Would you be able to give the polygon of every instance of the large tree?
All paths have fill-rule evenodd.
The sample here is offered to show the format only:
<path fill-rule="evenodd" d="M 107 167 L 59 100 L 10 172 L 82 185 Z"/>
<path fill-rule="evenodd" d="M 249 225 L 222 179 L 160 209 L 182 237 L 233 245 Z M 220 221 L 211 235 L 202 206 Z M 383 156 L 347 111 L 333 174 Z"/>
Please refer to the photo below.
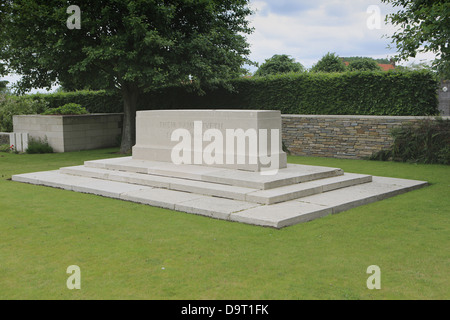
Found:
<path fill-rule="evenodd" d="M 400 7 L 399 11 L 391 14 L 386 17 L 386 21 L 400 28 L 392 36 L 392 41 L 396 45 L 398 52 L 397 59 L 405 60 L 411 57 L 415 57 L 418 52 L 434 52 L 437 56 L 434 65 L 440 71 L 449 73 L 450 69 L 450 1 L 446 0 L 382 0 L 383 2 L 392 4 L 395 7 Z"/>
<path fill-rule="evenodd" d="M 4 72 L 14 72 L 23 76 L 18 85 L 19 92 L 25 92 L 31 88 L 44 88 L 60 82 L 66 87 L 100 87 L 120 89 L 124 103 L 124 125 L 121 148 L 121 152 L 128 152 L 134 144 L 136 106 L 140 93 L 164 85 L 188 83 L 197 88 L 216 83 L 237 75 L 244 64 L 248 63 L 249 47 L 245 36 L 251 32 L 247 18 L 251 13 L 247 0 L 87 0 L 80 1 L 51 0 L 3 0 L 0 9 L 0 59 L 7 68 Z M 70 5 L 76 5 L 81 9 L 79 25 L 69 29 L 72 17 L 76 18 L 77 11 L 67 10 Z"/>

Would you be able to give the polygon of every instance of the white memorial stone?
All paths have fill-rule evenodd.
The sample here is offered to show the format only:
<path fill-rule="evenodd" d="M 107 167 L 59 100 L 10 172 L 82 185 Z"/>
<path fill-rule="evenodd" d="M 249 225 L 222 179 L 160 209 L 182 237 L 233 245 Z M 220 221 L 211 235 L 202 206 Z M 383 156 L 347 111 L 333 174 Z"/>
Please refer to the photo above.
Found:
<path fill-rule="evenodd" d="M 282 151 L 281 132 L 281 111 L 253 110 L 157 110 L 153 111 L 137 111 L 136 126 L 136 144 L 133 148 L 133 159 L 168 162 L 179 164 L 191 164 L 252 171 L 275 170 L 286 168 L 287 162 L 286 154 Z"/>

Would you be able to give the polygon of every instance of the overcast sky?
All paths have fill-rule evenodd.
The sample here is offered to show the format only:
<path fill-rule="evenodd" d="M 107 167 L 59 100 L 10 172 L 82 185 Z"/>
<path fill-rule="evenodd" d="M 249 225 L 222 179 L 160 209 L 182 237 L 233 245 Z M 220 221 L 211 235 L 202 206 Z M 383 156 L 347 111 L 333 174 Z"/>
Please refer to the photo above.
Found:
<path fill-rule="evenodd" d="M 389 37 L 395 32 L 395 28 L 385 23 L 385 15 L 398 11 L 399 7 L 395 8 L 378 0 L 252 0 L 251 6 L 255 13 L 250 19 L 255 30 L 253 34 L 247 37 L 251 47 L 251 60 L 261 63 L 275 54 L 287 54 L 294 58 L 308 68 L 312 67 L 320 58 L 328 52 L 333 52 L 340 56 L 362 56 L 376 58 L 392 57 L 396 53 L 395 48 L 391 49 L 387 48 L 391 41 Z M 415 62 L 432 59 L 434 55 L 427 54 L 416 56 Z"/>
<path fill-rule="evenodd" d="M 250 59 L 261 64 L 275 54 L 288 54 L 307 68 L 309 68 L 328 52 L 333 52 L 340 56 L 362 56 L 376 58 L 387 58 L 396 54 L 395 49 L 387 49 L 391 41 L 389 37 L 395 31 L 394 27 L 385 23 L 385 16 L 400 9 L 383 3 L 379 0 L 251 0 L 250 5 L 255 12 L 249 19 L 255 30 L 253 34 L 247 36 L 251 51 Z M 429 54 L 421 54 L 409 62 L 431 61 L 435 55 Z M 13 82 L 17 80 L 17 76 L 11 76 L 3 79 Z M 256 67 L 249 67 L 250 71 L 255 71 Z"/>

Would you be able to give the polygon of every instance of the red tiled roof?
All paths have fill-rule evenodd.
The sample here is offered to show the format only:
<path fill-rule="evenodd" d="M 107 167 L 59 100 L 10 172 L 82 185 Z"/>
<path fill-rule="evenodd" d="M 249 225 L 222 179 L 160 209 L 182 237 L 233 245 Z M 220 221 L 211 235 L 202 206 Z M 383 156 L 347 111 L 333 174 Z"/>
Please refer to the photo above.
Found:
<path fill-rule="evenodd" d="M 381 68 L 383 71 L 394 70 L 395 68 L 395 66 L 391 64 L 378 64 Z M 344 63 L 347 67 L 349 64 L 349 62 L 345 61 L 344 60 Z"/>
<path fill-rule="evenodd" d="M 384 71 L 393 70 L 396 68 L 391 64 L 379 64 L 379 65 L 382 69 Z"/>

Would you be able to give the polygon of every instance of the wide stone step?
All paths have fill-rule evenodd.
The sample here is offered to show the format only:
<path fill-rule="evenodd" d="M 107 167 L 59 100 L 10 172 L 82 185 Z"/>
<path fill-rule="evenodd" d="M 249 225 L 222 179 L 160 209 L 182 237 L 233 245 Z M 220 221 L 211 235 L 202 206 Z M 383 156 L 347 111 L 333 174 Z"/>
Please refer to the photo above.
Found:
<path fill-rule="evenodd" d="M 249 202 L 263 204 L 272 204 L 341 188 L 368 182 L 371 182 L 371 176 L 355 174 L 346 174 L 339 176 L 294 184 L 266 190 L 260 190 L 252 188 L 240 187 L 208 182 L 147 174 L 128 172 L 81 166 L 60 168 L 61 174 L 87 177 L 120 182 L 187 192 Z"/>
<path fill-rule="evenodd" d="M 427 186 L 427 182 L 421 181 L 381 177 L 374 176 L 371 182 L 339 189 L 309 196 L 289 201 L 247 209 L 231 214 L 229 220 L 256 225 L 269 226 L 277 228 L 281 228 L 299 223 L 309 221 L 329 215 L 339 213 L 354 208 L 398 195 Z"/>
<path fill-rule="evenodd" d="M 12 176 L 13 181 L 59 188 L 141 203 L 154 206 L 226 220 L 270 227 L 281 228 L 302 222 L 308 221 L 387 198 L 425 186 L 427 182 L 392 178 L 373 177 L 373 181 L 355 186 L 346 187 L 271 205 L 262 205 L 245 201 L 233 200 L 145 186 L 107 180 L 63 174 L 60 170 L 22 174 Z"/>
<path fill-rule="evenodd" d="M 344 175 L 335 177 L 327 178 L 301 183 L 281 187 L 268 190 L 261 190 L 249 193 L 246 197 L 246 201 L 269 205 L 309 196 L 338 189 L 357 185 L 370 182 L 372 181 L 372 176 L 359 174 L 348 173 L 344 173 Z"/>
<path fill-rule="evenodd" d="M 94 168 L 82 166 L 60 168 L 61 174 L 87 177 L 139 185 L 173 190 L 199 194 L 239 200 L 246 200 L 246 195 L 259 189 L 233 186 L 206 182 L 195 180 L 176 178 L 156 175 L 131 172 L 125 172 L 113 170 Z"/>
<path fill-rule="evenodd" d="M 186 179 L 215 183 L 247 188 L 266 190 L 297 183 L 338 176 L 345 174 L 341 169 L 318 166 L 313 166 L 293 164 L 288 164 L 287 168 L 279 169 L 275 175 L 265 175 L 258 172 L 253 172 L 194 165 L 177 165 L 167 162 L 136 160 L 128 157 L 88 161 L 84 163 L 85 167 L 146 174 L 157 175 L 166 177 Z"/>

